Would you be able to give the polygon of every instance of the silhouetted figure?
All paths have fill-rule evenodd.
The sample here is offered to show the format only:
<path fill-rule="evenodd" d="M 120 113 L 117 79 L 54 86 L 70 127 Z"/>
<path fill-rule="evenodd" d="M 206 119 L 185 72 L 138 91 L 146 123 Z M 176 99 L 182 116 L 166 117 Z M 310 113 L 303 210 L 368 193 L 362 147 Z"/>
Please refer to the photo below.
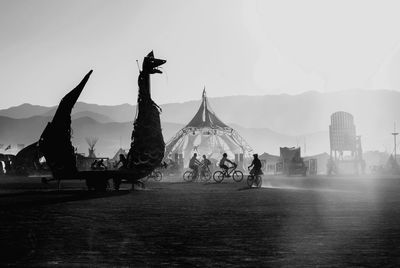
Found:
<path fill-rule="evenodd" d="M 120 169 L 124 169 L 127 168 L 127 163 L 128 163 L 126 158 L 124 154 L 120 154 L 119 157 L 119 161 L 113 166 L 116 168 L 121 164 L 122 164 L 120 168 Z"/>
<path fill-rule="evenodd" d="M 190 159 L 189 164 L 189 168 L 193 170 L 194 172 L 194 176 L 192 177 L 196 178 L 198 173 L 198 168 L 200 164 L 201 164 L 199 160 L 197 160 L 197 153 L 194 153 L 193 157 Z"/>
<path fill-rule="evenodd" d="M 201 162 L 201 175 L 203 175 L 204 177 L 205 172 L 208 168 L 209 171 L 209 166 L 211 165 L 211 161 L 205 157 L 207 156 L 205 155 L 201 156 L 203 157 L 203 160 Z"/>
<path fill-rule="evenodd" d="M 253 160 L 251 164 L 248 168 L 249 170 L 252 166 L 253 167 L 250 171 L 250 175 L 260 175 L 264 173 L 261 170 L 262 165 L 260 159 L 258 158 L 258 154 L 253 154 Z"/>
<path fill-rule="evenodd" d="M 97 160 L 94 160 L 91 165 L 91 169 L 94 170 L 96 169 L 98 164 Z"/>
<path fill-rule="evenodd" d="M 235 163 L 227 158 L 227 154 L 225 153 L 224 153 L 222 158 L 219 163 L 219 167 L 223 169 L 227 175 L 227 177 L 231 177 L 230 176 L 228 172 L 229 168 L 226 163 L 230 163 L 231 165 L 235 165 Z"/>
<path fill-rule="evenodd" d="M 101 159 L 98 161 L 97 162 L 96 168 L 102 170 L 103 169 L 107 169 L 107 168 L 104 163 L 103 160 L 104 159 Z"/>

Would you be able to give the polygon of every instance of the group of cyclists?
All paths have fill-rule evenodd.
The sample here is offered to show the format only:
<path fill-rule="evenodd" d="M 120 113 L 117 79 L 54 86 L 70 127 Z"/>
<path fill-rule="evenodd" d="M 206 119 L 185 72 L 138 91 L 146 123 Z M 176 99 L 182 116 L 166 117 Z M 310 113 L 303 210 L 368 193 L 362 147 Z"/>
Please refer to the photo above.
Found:
<path fill-rule="evenodd" d="M 194 153 L 192 157 L 189 162 L 189 167 L 193 172 L 193 177 L 197 179 L 197 176 L 205 176 L 206 172 L 210 173 L 210 169 L 211 161 L 207 159 L 206 155 L 203 155 L 201 161 L 197 159 L 197 153 Z M 233 170 L 236 169 L 237 165 L 234 161 L 231 161 L 228 157 L 226 153 L 223 153 L 222 157 L 217 165 L 222 169 L 225 177 L 231 177 L 229 170 Z M 247 167 L 250 171 L 250 175 L 254 176 L 263 174 L 261 170 L 262 166 L 260 159 L 258 158 L 258 154 L 253 154 L 253 159 L 251 165 Z M 122 164 L 121 168 L 126 168 L 127 164 L 127 158 L 122 154 L 119 155 L 119 161 L 113 167 L 117 167 Z"/>
<path fill-rule="evenodd" d="M 208 169 L 209 171 L 209 166 L 211 165 L 211 161 L 209 159 L 208 160 L 204 154 L 202 157 L 203 158 L 200 162 L 197 158 L 197 153 L 194 153 L 194 154 L 190 160 L 189 163 L 189 168 L 193 170 L 195 179 L 198 175 L 200 170 L 200 175 L 204 175 L 204 174 Z"/>
<path fill-rule="evenodd" d="M 207 170 L 209 170 L 209 166 L 211 165 L 211 160 L 207 159 L 205 155 L 202 156 L 202 160 L 200 162 L 197 158 L 197 153 L 194 153 L 192 157 L 189 162 L 189 168 L 193 170 L 194 174 L 194 178 L 195 176 L 196 178 L 200 171 L 200 177 Z M 229 159 L 228 158 L 226 153 L 223 153 L 222 157 L 218 164 L 220 168 L 224 171 L 227 177 L 230 177 L 229 170 L 231 167 L 236 168 L 237 164 Z M 261 169 L 262 165 L 260 159 L 258 158 L 258 154 L 253 154 L 253 160 L 251 164 L 248 168 L 250 171 L 250 175 L 261 175 L 262 173 Z"/>

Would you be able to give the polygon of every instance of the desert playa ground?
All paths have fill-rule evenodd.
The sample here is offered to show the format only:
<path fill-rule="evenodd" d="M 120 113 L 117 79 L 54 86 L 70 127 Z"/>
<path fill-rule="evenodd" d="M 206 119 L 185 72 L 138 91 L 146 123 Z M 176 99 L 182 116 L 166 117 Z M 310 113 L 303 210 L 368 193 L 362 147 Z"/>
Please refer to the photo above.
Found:
<path fill-rule="evenodd" d="M 400 263 L 400 178 L 302 177 L 264 177 L 262 189 L 249 189 L 245 181 L 236 183 L 229 179 L 220 184 L 210 183 L 183 183 L 180 178 L 167 178 L 160 182 L 148 182 L 145 189 L 128 191 L 128 185 L 121 191 L 96 194 L 86 192 L 84 181 L 66 181 L 62 183 L 62 191 L 57 191 L 57 183 L 41 184 L 40 179 L 2 176 L 0 180 L 0 266 L 54 266 L 69 267 L 74 266 L 111 267 L 185 266 L 194 267 L 218 266 L 285 267 L 398 267 Z"/>

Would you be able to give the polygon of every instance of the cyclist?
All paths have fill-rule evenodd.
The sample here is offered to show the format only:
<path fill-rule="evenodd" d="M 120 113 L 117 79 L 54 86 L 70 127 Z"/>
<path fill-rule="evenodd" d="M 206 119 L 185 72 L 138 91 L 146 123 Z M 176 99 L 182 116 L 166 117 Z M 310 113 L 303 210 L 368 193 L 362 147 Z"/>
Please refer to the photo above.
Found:
<path fill-rule="evenodd" d="M 201 162 L 201 175 L 204 176 L 206 170 L 209 169 L 209 165 L 211 165 L 211 161 L 205 157 L 207 156 L 205 155 L 201 156 L 203 157 L 203 160 Z"/>
<path fill-rule="evenodd" d="M 200 162 L 197 158 L 197 153 L 194 153 L 193 157 L 190 159 L 189 164 L 189 168 L 193 170 L 194 172 L 193 177 L 196 178 L 198 174 L 198 168 L 201 163 Z"/>
<path fill-rule="evenodd" d="M 228 172 L 229 168 L 226 164 L 226 162 L 227 162 L 234 166 L 237 164 L 233 162 L 227 158 L 227 154 L 225 153 L 224 153 L 222 158 L 219 163 L 219 167 L 223 169 L 224 171 L 225 174 L 226 172 L 227 177 L 231 177 L 230 176 Z"/>
<path fill-rule="evenodd" d="M 250 172 L 250 175 L 260 175 L 264 173 L 261 171 L 261 167 L 262 167 L 260 159 L 258 158 L 258 154 L 253 154 L 253 158 L 254 158 L 251 164 L 248 168 L 249 170 L 252 166 L 253 167 Z"/>

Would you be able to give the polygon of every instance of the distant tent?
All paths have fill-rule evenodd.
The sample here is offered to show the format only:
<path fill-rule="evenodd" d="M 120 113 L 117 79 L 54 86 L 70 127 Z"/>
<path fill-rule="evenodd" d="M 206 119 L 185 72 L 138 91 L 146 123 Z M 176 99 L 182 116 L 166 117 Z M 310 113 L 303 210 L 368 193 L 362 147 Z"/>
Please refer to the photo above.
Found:
<path fill-rule="evenodd" d="M 204 88 L 202 96 L 202 101 L 199 109 L 191 121 L 174 136 L 166 145 L 165 158 L 177 154 L 183 155 L 184 161 L 184 165 L 186 166 L 192 154 L 196 153 L 200 156 L 205 155 L 209 158 L 220 159 L 222 153 L 226 152 L 231 159 L 237 155 L 242 154 L 244 158 L 249 158 L 253 150 L 247 143 L 235 130 L 224 123 L 219 119 L 211 109 L 206 96 L 206 92 Z"/>
<path fill-rule="evenodd" d="M 96 144 L 98 140 L 98 138 L 96 137 L 86 137 L 85 139 L 89 147 L 88 150 L 88 158 L 96 158 L 95 152 L 95 148 L 94 150 Z"/>

